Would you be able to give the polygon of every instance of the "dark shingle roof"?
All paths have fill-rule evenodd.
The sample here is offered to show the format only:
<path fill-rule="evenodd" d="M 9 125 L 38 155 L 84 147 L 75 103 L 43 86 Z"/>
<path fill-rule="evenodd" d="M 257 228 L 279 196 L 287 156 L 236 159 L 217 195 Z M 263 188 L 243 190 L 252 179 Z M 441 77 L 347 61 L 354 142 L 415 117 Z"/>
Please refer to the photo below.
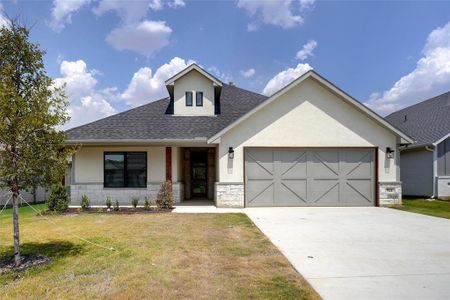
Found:
<path fill-rule="evenodd" d="M 440 95 L 403 109 L 393 113 L 385 117 L 386 120 L 406 133 L 415 139 L 417 145 L 426 145 L 434 143 L 438 141 L 450 133 L 450 92 Z"/>
<path fill-rule="evenodd" d="M 169 98 L 162 99 L 91 123 L 67 130 L 68 140 L 72 141 L 81 140 L 112 140 L 129 139 L 133 140 L 160 139 L 182 139 L 209 138 L 259 104 L 268 98 L 267 97 L 230 85 L 223 84 L 220 100 L 220 107 L 221 113 L 214 116 L 176 116 L 167 113 L 171 108 L 172 104 Z"/>

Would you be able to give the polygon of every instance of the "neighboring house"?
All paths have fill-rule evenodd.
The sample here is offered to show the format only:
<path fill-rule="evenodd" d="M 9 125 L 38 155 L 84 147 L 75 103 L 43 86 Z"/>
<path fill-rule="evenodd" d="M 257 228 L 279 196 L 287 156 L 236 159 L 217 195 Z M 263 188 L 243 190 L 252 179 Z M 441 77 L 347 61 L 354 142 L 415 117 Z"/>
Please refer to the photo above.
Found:
<path fill-rule="evenodd" d="M 198 199 L 214 199 L 217 206 L 224 207 L 279 206 L 371 206 L 401 202 L 401 188 L 397 146 L 413 140 L 378 115 L 313 71 L 308 72 L 269 98 L 220 81 L 194 63 L 165 82 L 170 97 L 141 106 L 67 131 L 69 144 L 77 144 L 82 146 L 73 157 L 70 184 L 72 204 L 77 206 L 83 193 L 90 197 L 92 204 L 103 204 L 107 195 L 129 205 L 132 196 L 154 198 L 162 181 L 171 180 L 176 202 Z"/>
<path fill-rule="evenodd" d="M 409 196 L 432 197 L 450 197 L 450 92 L 447 93 L 437 96 L 393 113 L 386 117 L 387 122 L 388 121 L 416 140 L 415 143 L 401 148 L 401 180 L 403 184 L 403 194 Z"/>

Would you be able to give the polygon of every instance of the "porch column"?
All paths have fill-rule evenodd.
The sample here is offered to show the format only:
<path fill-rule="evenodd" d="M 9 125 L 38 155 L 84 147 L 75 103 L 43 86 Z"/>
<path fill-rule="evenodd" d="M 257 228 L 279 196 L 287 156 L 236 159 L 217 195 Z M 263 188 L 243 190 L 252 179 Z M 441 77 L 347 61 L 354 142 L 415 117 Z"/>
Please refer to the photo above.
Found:
<path fill-rule="evenodd" d="M 168 181 L 172 182 L 172 147 L 166 147 L 166 181 Z"/>

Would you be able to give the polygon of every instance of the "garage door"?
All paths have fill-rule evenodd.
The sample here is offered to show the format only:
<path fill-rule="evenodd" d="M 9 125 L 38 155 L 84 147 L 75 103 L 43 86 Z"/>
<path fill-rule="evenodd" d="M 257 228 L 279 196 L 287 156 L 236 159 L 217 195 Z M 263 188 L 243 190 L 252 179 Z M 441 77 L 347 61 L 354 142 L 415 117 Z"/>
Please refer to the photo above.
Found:
<path fill-rule="evenodd" d="M 374 155 L 374 149 L 304 149 L 246 148 L 245 155 L 245 201 L 247 207 L 270 206 L 374 206 L 375 170 Z"/>

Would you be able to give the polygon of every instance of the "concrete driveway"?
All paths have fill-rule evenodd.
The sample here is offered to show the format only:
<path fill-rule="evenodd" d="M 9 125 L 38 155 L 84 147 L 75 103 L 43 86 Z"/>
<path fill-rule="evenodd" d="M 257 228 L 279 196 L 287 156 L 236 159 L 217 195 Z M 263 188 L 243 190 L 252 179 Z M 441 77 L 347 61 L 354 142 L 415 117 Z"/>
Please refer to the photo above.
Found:
<path fill-rule="evenodd" d="M 281 251 L 324 299 L 450 299 L 450 220 L 394 210 L 395 209 L 375 208 L 246 208 L 244 211 Z"/>

